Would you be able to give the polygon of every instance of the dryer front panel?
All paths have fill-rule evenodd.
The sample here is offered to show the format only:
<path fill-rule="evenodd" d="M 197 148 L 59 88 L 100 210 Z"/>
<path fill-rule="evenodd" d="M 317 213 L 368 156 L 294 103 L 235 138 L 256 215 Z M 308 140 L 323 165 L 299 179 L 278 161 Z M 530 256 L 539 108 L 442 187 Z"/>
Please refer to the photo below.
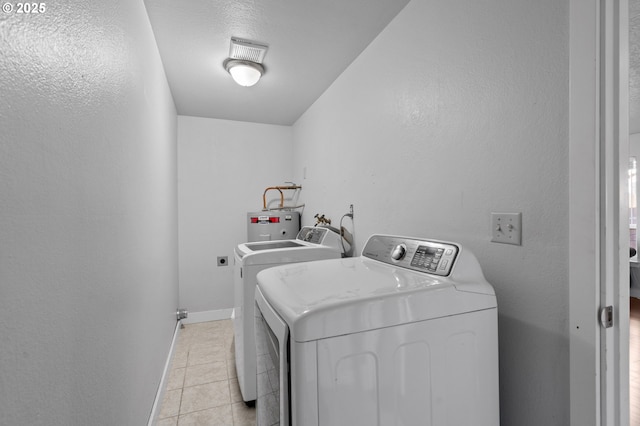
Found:
<path fill-rule="evenodd" d="M 458 425 L 499 426 L 498 383 L 498 351 L 495 308 L 457 316 L 392 327 L 317 341 L 318 421 L 319 426 L 412 425 L 419 424 L 427 426 Z M 292 389 L 292 395 L 305 395 L 306 389 Z"/>

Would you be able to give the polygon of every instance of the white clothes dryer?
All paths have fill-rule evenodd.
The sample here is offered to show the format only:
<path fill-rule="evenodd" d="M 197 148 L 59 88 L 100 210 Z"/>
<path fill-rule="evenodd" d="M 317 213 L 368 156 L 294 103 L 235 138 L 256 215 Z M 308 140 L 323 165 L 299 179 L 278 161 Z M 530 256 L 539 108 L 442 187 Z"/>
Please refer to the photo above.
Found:
<path fill-rule="evenodd" d="M 256 327 L 259 365 L 257 411 L 257 426 L 287 425 L 300 426 L 449 425 L 499 426 L 499 410 L 497 302 L 493 288 L 485 279 L 475 256 L 459 244 L 406 237 L 374 235 L 369 238 L 360 257 L 281 266 L 259 272 L 256 300 L 259 315 Z"/>
<path fill-rule="evenodd" d="M 255 307 L 254 299 L 257 273 L 267 268 L 279 265 L 309 261 L 341 258 L 343 251 L 343 247 L 340 235 L 329 228 L 320 226 L 314 227 L 305 226 L 301 229 L 295 240 L 264 241 L 238 244 L 234 252 L 234 308 L 233 315 L 235 356 L 237 375 L 242 396 L 245 403 L 251 404 L 256 398 L 256 380 L 257 368 L 254 323 Z"/>

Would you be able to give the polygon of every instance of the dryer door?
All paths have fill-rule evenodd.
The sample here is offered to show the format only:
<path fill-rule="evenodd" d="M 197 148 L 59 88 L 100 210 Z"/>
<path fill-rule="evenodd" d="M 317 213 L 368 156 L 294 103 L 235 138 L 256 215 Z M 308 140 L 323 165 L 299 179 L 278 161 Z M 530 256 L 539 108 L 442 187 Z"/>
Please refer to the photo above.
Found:
<path fill-rule="evenodd" d="M 256 287 L 256 322 L 255 327 L 258 364 L 256 414 L 257 426 L 289 425 L 290 409 L 289 329 L 285 323 L 262 296 L 260 289 Z"/>

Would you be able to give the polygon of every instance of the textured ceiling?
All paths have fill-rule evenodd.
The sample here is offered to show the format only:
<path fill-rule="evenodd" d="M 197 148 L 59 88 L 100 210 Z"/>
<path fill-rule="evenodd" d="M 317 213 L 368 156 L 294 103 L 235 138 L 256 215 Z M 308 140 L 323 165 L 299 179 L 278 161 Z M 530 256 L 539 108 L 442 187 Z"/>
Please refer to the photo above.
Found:
<path fill-rule="evenodd" d="M 178 113 L 184 115 L 284 125 L 292 125 L 401 10 L 410 0 L 192 0 L 186 1 L 164 0 L 144 0 Z M 257 85 L 247 88 L 236 85 L 221 64 L 228 57 L 230 40 L 232 36 L 267 44 L 269 48 L 263 63 L 267 71 Z"/>
<path fill-rule="evenodd" d="M 187 1 L 145 0 L 146 6 L 179 115 L 206 117 L 274 124 L 291 125 L 309 107 L 410 0 L 191 0 Z M 221 64 L 228 55 L 230 36 L 234 36 L 269 44 L 269 49 L 264 61 L 266 74 L 256 86 L 245 88 L 235 85 Z M 629 75 L 630 133 L 640 133 L 640 0 L 630 0 L 630 70 Z"/>

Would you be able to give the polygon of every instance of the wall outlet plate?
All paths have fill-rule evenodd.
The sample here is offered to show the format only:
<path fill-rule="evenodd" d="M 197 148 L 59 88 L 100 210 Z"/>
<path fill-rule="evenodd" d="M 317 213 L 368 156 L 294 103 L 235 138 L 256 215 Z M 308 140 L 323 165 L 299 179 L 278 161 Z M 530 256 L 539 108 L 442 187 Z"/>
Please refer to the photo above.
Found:
<path fill-rule="evenodd" d="M 217 259 L 217 266 L 227 266 L 228 264 L 228 257 L 226 256 L 218 256 Z"/>
<path fill-rule="evenodd" d="M 516 245 L 522 245 L 522 213 L 496 213 L 492 212 L 491 215 L 492 237 L 491 241 L 493 242 Z"/>

